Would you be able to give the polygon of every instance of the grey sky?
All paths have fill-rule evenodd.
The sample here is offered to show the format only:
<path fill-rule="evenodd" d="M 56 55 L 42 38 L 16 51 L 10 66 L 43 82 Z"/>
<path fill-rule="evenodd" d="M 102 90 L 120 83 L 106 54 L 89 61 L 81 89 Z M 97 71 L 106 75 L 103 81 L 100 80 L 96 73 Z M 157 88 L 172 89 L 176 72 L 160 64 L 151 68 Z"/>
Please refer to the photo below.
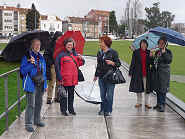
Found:
<path fill-rule="evenodd" d="M 34 2 L 35 4 L 37 9 L 39 9 L 40 13 L 44 14 L 55 15 L 56 15 L 63 18 L 67 16 L 80 16 L 82 17 L 88 13 L 91 9 L 106 10 L 115 10 L 116 12 L 117 19 L 119 20 L 123 14 L 123 8 L 125 8 L 126 2 L 129 0 L 0 0 L 0 5 L 4 4 L 6 2 L 7 5 L 16 6 L 17 3 L 21 3 L 21 7 L 27 8 L 31 8 L 31 3 Z M 160 3 L 160 9 L 163 10 L 167 10 L 175 14 L 175 22 L 181 22 L 185 23 L 185 14 L 184 16 L 185 10 L 185 6 L 184 4 L 185 0 L 139 0 L 142 2 L 143 6 L 143 10 L 144 12 L 144 7 L 151 7 L 153 3 L 159 1 Z"/>

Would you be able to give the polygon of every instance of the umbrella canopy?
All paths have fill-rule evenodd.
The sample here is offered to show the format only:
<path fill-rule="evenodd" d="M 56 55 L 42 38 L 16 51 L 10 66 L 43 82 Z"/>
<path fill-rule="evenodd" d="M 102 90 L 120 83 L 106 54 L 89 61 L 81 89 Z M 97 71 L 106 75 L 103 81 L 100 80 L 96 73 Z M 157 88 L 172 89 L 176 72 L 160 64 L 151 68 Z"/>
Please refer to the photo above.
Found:
<path fill-rule="evenodd" d="M 165 36 L 169 42 L 184 46 L 185 46 L 185 37 L 180 33 L 173 30 L 161 27 L 156 27 L 154 28 L 149 30 L 149 32 L 151 32 L 159 36 Z"/>
<path fill-rule="evenodd" d="M 97 84 L 94 81 L 93 83 L 89 81 L 86 81 L 82 83 L 80 81 L 79 83 L 76 87 L 75 85 L 75 91 L 77 95 L 78 96 L 86 102 L 94 104 L 98 104 L 102 102 L 101 99 L 100 94 L 100 90 Z"/>
<path fill-rule="evenodd" d="M 158 43 L 157 45 L 157 43 L 160 37 L 160 36 L 154 34 L 154 33 L 147 32 L 137 37 L 134 41 L 132 45 L 135 49 L 141 48 L 140 47 L 140 41 L 144 39 L 148 42 L 148 49 L 151 49 L 149 50 L 157 48 Z"/>
<path fill-rule="evenodd" d="M 20 61 L 21 59 L 30 48 L 31 44 L 31 40 L 35 38 L 37 38 L 41 40 L 41 50 L 49 45 L 49 42 L 50 36 L 48 31 L 44 31 L 34 30 L 36 31 L 25 32 L 18 35 L 12 38 L 9 42 L 5 48 L 2 53 L 2 55 L 5 61 L 13 62 L 14 61 Z"/>
<path fill-rule="evenodd" d="M 82 56 L 83 52 L 83 49 L 85 44 L 85 40 L 82 35 L 80 31 L 68 31 L 63 34 L 65 35 L 63 35 L 57 40 L 56 45 L 54 52 L 54 56 L 53 54 L 54 60 L 60 52 L 64 50 L 64 46 L 63 44 L 64 40 L 68 38 L 72 38 L 74 40 L 75 44 L 75 46 L 74 46 L 77 53 L 81 54 Z"/>

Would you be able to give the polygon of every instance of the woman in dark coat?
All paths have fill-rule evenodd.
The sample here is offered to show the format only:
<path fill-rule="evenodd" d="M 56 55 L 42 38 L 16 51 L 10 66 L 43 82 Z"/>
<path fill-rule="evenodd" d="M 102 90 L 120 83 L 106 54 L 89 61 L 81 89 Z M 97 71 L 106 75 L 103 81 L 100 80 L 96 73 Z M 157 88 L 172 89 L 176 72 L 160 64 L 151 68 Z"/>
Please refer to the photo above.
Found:
<path fill-rule="evenodd" d="M 114 70 L 118 67 L 120 67 L 121 63 L 118 56 L 118 53 L 114 50 L 110 48 L 112 43 L 112 41 L 110 37 L 106 36 L 102 36 L 99 40 L 101 50 L 97 53 L 97 66 L 94 79 L 95 82 L 98 78 L 99 79 L 98 81 L 100 89 L 101 98 L 102 102 L 100 106 L 100 110 L 98 114 L 100 115 L 111 116 L 113 103 L 114 92 L 115 84 L 113 84 L 110 82 L 104 80 L 103 78 L 108 71 L 110 70 Z"/>
<path fill-rule="evenodd" d="M 160 38 L 158 42 L 158 46 L 160 50 L 156 51 L 154 56 L 153 59 L 154 64 L 155 68 L 154 77 L 155 77 L 153 83 L 152 83 L 154 86 L 154 90 L 157 94 L 157 105 L 153 108 L 160 112 L 164 112 L 165 110 L 165 106 L 166 94 L 169 90 L 170 78 L 170 65 L 172 61 L 172 53 L 169 49 L 165 48 L 167 47 L 167 43 L 166 36 L 165 38 L 164 36 Z"/>
<path fill-rule="evenodd" d="M 130 93 L 131 92 L 133 92 L 137 94 L 137 102 L 135 106 L 137 108 L 138 108 L 142 106 L 142 92 L 145 92 L 145 107 L 149 109 L 152 107 L 149 104 L 149 93 L 151 92 L 150 85 L 150 69 L 151 59 L 150 55 L 151 55 L 149 50 L 147 50 L 148 44 L 146 40 L 141 40 L 140 45 L 140 49 L 138 49 L 133 52 L 132 59 L 129 71 L 129 76 L 131 76 L 131 80 L 129 88 Z"/>

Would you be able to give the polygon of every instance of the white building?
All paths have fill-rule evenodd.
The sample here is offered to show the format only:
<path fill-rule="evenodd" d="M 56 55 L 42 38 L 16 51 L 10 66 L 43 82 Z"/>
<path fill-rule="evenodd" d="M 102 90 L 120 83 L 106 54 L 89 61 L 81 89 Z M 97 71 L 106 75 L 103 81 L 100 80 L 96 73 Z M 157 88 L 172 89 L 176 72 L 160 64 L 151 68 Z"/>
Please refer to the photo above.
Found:
<path fill-rule="evenodd" d="M 40 29 L 46 31 L 52 32 L 61 31 L 62 33 L 62 20 L 56 16 L 47 16 L 41 15 L 40 24 Z"/>
<path fill-rule="evenodd" d="M 7 36 L 14 35 L 12 34 L 17 34 L 19 30 L 19 13 L 17 9 L 17 8 L 14 7 L 0 6 L 0 35 Z"/>

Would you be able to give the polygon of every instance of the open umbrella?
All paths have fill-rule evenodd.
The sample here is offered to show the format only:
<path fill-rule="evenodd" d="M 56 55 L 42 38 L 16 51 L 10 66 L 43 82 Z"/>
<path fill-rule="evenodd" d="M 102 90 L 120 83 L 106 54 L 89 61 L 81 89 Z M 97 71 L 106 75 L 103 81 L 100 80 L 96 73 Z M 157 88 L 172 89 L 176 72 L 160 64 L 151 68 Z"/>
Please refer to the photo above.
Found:
<path fill-rule="evenodd" d="M 63 44 L 64 40 L 68 38 L 72 38 L 74 40 L 75 44 L 75 48 L 76 52 L 82 55 L 83 54 L 83 50 L 85 42 L 85 40 L 82 35 L 80 31 L 68 31 L 63 34 L 65 35 L 63 35 L 57 40 L 56 45 L 54 52 L 54 56 L 53 54 L 54 60 L 60 52 L 64 50 L 64 46 Z"/>
<path fill-rule="evenodd" d="M 50 36 L 48 31 L 44 31 L 34 30 L 36 31 L 31 31 L 22 33 L 12 38 L 9 42 L 5 48 L 2 53 L 3 59 L 10 62 L 16 61 L 20 61 L 23 56 L 30 48 L 31 44 L 31 40 L 35 38 L 37 38 L 41 40 L 41 50 L 49 45 L 49 40 Z"/>
<path fill-rule="evenodd" d="M 80 81 L 79 83 L 76 87 L 75 85 L 75 92 L 77 95 L 78 96 L 86 102 L 94 104 L 100 104 L 102 102 L 101 99 L 100 94 L 100 90 L 97 84 L 94 81 L 93 83 L 88 81 L 86 81 L 82 83 Z"/>
<path fill-rule="evenodd" d="M 147 32 L 137 37 L 134 41 L 132 45 L 134 48 L 135 49 L 141 48 L 140 47 L 140 41 L 144 39 L 148 42 L 148 49 L 151 49 L 149 50 L 157 48 L 158 43 L 157 45 L 157 43 L 160 37 L 160 36 L 154 34 L 154 33 Z"/>
<path fill-rule="evenodd" d="M 159 36 L 165 36 L 169 42 L 184 46 L 185 46 L 185 37 L 180 33 L 170 29 L 161 27 L 156 27 L 154 28 L 149 30 L 149 32 L 151 32 Z"/>

